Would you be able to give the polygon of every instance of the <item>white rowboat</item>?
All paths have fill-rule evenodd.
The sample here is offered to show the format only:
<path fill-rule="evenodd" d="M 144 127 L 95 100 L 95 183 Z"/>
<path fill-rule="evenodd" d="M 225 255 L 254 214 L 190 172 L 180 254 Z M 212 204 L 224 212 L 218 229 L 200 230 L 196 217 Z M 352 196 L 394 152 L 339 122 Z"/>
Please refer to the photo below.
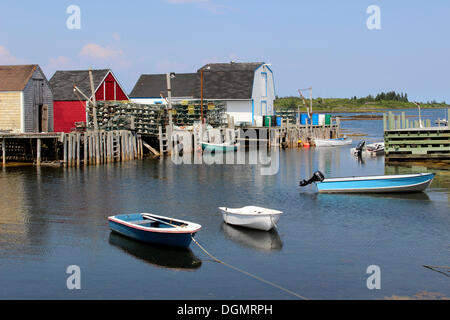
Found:
<path fill-rule="evenodd" d="M 348 145 L 352 144 L 352 140 L 350 139 L 343 138 L 339 138 L 335 139 L 314 139 L 316 147 L 328 147 L 339 146 Z"/>
<path fill-rule="evenodd" d="M 248 207 L 238 208 L 234 209 L 225 207 L 218 207 L 222 212 L 224 222 L 228 224 L 260 230 L 268 231 L 275 227 L 279 219 L 282 212 L 280 211 L 264 208 L 253 206 L 246 206 Z"/>

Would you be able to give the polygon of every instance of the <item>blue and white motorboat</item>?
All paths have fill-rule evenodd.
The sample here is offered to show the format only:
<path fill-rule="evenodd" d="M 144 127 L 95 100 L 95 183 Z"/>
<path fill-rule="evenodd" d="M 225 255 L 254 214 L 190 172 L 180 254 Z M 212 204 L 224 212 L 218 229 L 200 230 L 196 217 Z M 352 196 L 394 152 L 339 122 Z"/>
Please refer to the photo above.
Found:
<path fill-rule="evenodd" d="M 301 181 L 299 186 L 306 186 L 312 183 L 316 183 L 319 193 L 385 193 L 408 192 L 423 192 L 431 183 L 435 175 L 432 173 L 406 174 L 402 175 L 389 175 L 373 176 L 351 177 L 325 179 L 323 174 L 319 171 L 316 171 L 311 179 Z"/>
<path fill-rule="evenodd" d="M 108 217 L 109 223 L 111 230 L 118 233 L 142 242 L 186 248 L 189 247 L 193 236 L 201 229 L 201 225 L 194 223 L 148 213 L 138 213 L 134 214 L 125 214 Z"/>

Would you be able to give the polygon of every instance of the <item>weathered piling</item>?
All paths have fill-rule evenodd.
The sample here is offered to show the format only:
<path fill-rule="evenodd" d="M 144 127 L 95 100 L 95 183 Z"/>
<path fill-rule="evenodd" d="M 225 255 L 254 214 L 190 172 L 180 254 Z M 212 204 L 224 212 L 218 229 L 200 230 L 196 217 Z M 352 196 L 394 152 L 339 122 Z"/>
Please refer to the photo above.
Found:
<path fill-rule="evenodd" d="M 122 162 L 142 158 L 144 153 L 138 150 L 138 146 L 142 146 L 143 141 L 141 136 L 129 131 L 122 130 L 118 131 L 97 131 L 99 132 L 90 131 L 82 133 L 65 133 L 62 139 L 64 164 L 68 167 L 92 164 L 104 164 L 116 161 Z"/>
<path fill-rule="evenodd" d="M 2 163 L 4 167 L 6 164 L 6 140 L 4 137 L 2 140 Z"/>

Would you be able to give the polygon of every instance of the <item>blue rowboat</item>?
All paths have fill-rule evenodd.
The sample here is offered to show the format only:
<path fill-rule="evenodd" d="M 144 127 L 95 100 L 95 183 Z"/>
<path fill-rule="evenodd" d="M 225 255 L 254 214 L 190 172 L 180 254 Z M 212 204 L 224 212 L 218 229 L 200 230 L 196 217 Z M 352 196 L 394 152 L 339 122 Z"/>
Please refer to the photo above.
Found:
<path fill-rule="evenodd" d="M 135 214 L 125 214 L 108 217 L 110 229 L 115 232 L 142 242 L 149 243 L 185 248 L 189 247 L 193 236 L 201 229 L 201 225 L 190 222 L 152 214 L 146 213 L 137 213 Z"/>
<path fill-rule="evenodd" d="M 402 175 L 389 175 L 375 176 L 355 177 L 337 178 L 325 179 L 321 172 L 316 172 L 310 180 L 303 180 L 300 184 L 301 186 L 305 186 L 311 183 L 316 182 L 319 193 L 383 193 L 406 192 L 422 192 L 430 185 L 435 175 L 432 173 L 408 174 Z"/>
<path fill-rule="evenodd" d="M 217 144 L 202 142 L 202 148 L 204 151 L 215 152 L 233 152 L 237 151 L 237 150 L 240 145 L 239 143 L 235 144 L 229 144 L 225 143 L 221 144 Z"/>

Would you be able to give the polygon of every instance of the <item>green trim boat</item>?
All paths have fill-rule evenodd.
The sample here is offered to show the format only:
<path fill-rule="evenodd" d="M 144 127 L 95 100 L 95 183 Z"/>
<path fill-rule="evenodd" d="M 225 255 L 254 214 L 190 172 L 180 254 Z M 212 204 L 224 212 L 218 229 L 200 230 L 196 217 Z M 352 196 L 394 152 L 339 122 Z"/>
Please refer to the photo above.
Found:
<path fill-rule="evenodd" d="M 237 151 L 237 150 L 240 145 L 239 143 L 233 144 L 226 143 L 218 144 L 217 144 L 202 142 L 202 150 L 212 152 L 233 152 Z"/>

